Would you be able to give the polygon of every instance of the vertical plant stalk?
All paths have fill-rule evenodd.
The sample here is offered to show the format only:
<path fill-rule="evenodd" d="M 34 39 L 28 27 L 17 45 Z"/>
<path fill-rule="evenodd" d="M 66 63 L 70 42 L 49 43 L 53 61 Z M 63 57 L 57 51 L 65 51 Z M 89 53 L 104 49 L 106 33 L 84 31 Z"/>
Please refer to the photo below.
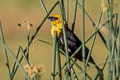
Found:
<path fill-rule="evenodd" d="M 120 70 L 120 60 L 119 62 L 120 56 L 120 22 L 119 20 L 119 24 L 118 29 L 119 29 L 118 36 L 118 44 L 119 42 L 118 47 L 118 63 L 119 61 L 118 67 L 118 71 L 117 76 L 118 74 L 118 80 L 119 80 Z M 119 18 L 120 19 L 120 15 Z"/>
<path fill-rule="evenodd" d="M 120 59 L 119 61 L 120 57 L 120 20 L 119 21 L 118 30 L 119 28 L 118 33 L 118 49 L 116 59 L 117 60 L 116 63 L 116 80 L 119 80 L 120 70 Z M 119 18 L 120 19 L 120 15 Z"/>
<path fill-rule="evenodd" d="M 66 22 L 69 23 L 69 0 L 66 0 L 67 9 L 66 13 L 67 12 L 66 18 Z"/>
<path fill-rule="evenodd" d="M 83 5 L 82 12 L 82 44 L 83 42 L 82 47 L 82 53 L 83 67 L 83 79 L 81 80 L 86 80 L 86 67 L 85 69 L 86 58 L 85 60 L 86 56 L 85 43 L 85 14 L 84 10 L 85 6 L 85 0 L 82 0 L 82 7 Z"/>
<path fill-rule="evenodd" d="M 77 6 L 78 0 L 75 0 L 74 3 L 74 12 L 72 24 L 72 32 L 74 32 L 75 25 L 77 12 Z"/>
<path fill-rule="evenodd" d="M 1 21 L 0 22 L 0 33 L 2 44 L 4 51 L 5 62 L 6 68 L 7 66 L 8 76 L 9 80 L 11 80 L 11 74 L 10 70 L 9 61 L 7 53 L 7 51 L 4 45 L 5 43 L 4 34 L 3 33 Z"/>
<path fill-rule="evenodd" d="M 57 32 L 55 30 L 54 34 L 53 47 L 52 62 L 52 71 L 51 75 L 52 73 L 51 80 L 55 80 L 55 72 L 56 66 L 55 68 L 56 62 L 56 49 L 57 37 Z"/>
<path fill-rule="evenodd" d="M 63 19 L 66 20 L 66 12 L 65 12 L 64 0 L 59 0 L 60 3 L 60 6 L 61 8 L 60 9 L 62 11 Z M 62 10 L 61 9 L 62 9 Z"/>
<path fill-rule="evenodd" d="M 110 23 L 109 21 L 107 28 L 108 26 L 108 33 L 107 37 L 108 41 L 108 51 L 109 59 L 108 57 L 109 61 L 108 66 L 109 64 L 108 71 L 108 80 L 112 80 L 113 76 L 113 67 L 112 63 L 113 65 L 112 57 L 113 59 L 112 52 L 113 47 L 112 44 L 113 40 L 112 39 L 112 35 L 111 34 L 113 25 L 112 24 L 112 17 L 113 9 L 113 5 L 112 7 L 113 1 L 111 0 L 107 0 L 107 4 L 109 7 L 107 13 L 107 19 L 111 19 Z"/>
<path fill-rule="evenodd" d="M 113 36 L 112 40 L 113 38 L 112 47 L 112 56 L 115 58 L 112 58 L 112 60 L 113 64 L 112 62 L 113 70 L 113 78 L 114 80 L 118 80 L 117 74 L 118 72 L 118 68 L 117 70 L 118 66 L 118 62 L 119 63 L 117 59 L 118 56 L 117 51 L 118 53 L 117 48 L 117 38 L 118 32 L 117 27 L 118 29 L 117 24 L 117 16 L 119 15 L 115 14 L 115 22 L 112 27 L 113 28 L 112 31 L 112 38 Z"/>
<path fill-rule="evenodd" d="M 119 36 L 118 38 L 119 32 L 119 25 L 117 25 L 118 23 L 118 14 L 116 12 L 115 17 L 115 23 L 114 27 L 115 29 L 114 33 L 115 37 L 115 62 L 116 60 L 115 64 L 114 73 L 115 73 L 114 78 L 115 76 L 115 80 L 119 80 L 119 43 L 118 45 L 118 49 L 117 46 L 117 38 L 118 40 L 118 44 L 119 42 Z"/>
<path fill-rule="evenodd" d="M 56 48 L 57 46 L 57 52 L 58 64 L 58 72 L 59 80 L 62 80 L 62 75 L 61 62 L 60 53 L 58 43 L 57 44 Z"/>
<path fill-rule="evenodd" d="M 66 21 L 65 16 L 64 6 L 64 2 L 65 1 L 61 0 L 59 5 L 61 17 L 62 21 L 63 31 L 64 42 L 65 46 L 66 58 L 66 62 L 68 62 L 67 66 L 66 67 L 67 71 L 66 76 L 67 80 L 71 80 L 71 76 L 70 63 L 69 55 L 68 50 L 67 40 L 66 36 L 66 32 L 64 22 L 65 19 Z"/>
<path fill-rule="evenodd" d="M 119 80 L 119 60 L 118 56 L 119 58 L 118 53 L 117 42 L 116 44 L 117 41 L 115 39 L 115 50 L 114 54 L 115 58 L 113 61 L 116 61 L 113 63 L 115 63 L 113 71 L 114 79 L 115 80 Z"/>

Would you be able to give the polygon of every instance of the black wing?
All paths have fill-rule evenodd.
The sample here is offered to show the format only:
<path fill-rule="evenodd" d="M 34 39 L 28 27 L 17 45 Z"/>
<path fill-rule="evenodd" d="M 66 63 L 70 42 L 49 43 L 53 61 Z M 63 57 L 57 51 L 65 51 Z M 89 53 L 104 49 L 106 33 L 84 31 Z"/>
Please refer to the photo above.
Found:
<path fill-rule="evenodd" d="M 81 42 L 75 34 L 67 27 L 65 27 L 67 40 L 68 50 L 68 51 L 71 55 L 82 43 Z M 59 47 L 64 50 L 64 41 L 63 30 L 60 34 L 58 39 Z"/>
<path fill-rule="evenodd" d="M 70 55 L 71 56 L 82 43 L 76 35 L 67 27 L 65 27 L 67 40 L 68 47 L 68 51 Z M 59 46 L 62 50 L 66 50 L 64 48 L 64 41 L 63 32 L 61 32 L 58 39 Z M 78 52 L 75 56 L 75 58 L 81 61 L 82 61 L 82 49 L 79 51 Z M 88 55 L 89 50 L 85 45 L 86 53 L 86 60 Z M 89 62 L 91 62 L 91 63 L 96 65 L 93 59 L 91 58 L 93 57 L 90 57 Z M 96 67 L 99 71 L 99 67 L 97 66 Z"/>
<path fill-rule="evenodd" d="M 72 31 L 67 28 L 66 29 L 66 34 L 69 46 L 73 47 L 78 48 L 82 43 L 79 39 Z"/>
<path fill-rule="evenodd" d="M 66 32 L 67 42 L 68 46 L 71 47 L 78 48 L 82 43 L 74 33 L 67 27 L 65 27 Z M 60 34 L 59 38 L 58 38 L 60 42 L 60 44 L 64 45 L 64 41 L 63 30 Z"/>

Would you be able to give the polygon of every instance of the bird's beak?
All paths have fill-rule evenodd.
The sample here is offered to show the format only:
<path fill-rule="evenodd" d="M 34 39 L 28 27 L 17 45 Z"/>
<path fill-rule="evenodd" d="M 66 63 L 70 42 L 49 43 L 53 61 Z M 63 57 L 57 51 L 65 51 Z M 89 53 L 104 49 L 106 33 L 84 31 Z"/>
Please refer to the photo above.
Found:
<path fill-rule="evenodd" d="M 51 20 L 52 20 L 53 17 L 49 16 L 48 19 Z"/>

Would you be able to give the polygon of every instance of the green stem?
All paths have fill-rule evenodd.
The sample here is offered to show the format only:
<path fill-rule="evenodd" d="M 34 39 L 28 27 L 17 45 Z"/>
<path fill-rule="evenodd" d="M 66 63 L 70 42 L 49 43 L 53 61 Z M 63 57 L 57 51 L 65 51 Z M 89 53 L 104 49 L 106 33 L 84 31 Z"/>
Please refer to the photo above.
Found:
<path fill-rule="evenodd" d="M 58 63 L 58 70 L 59 80 L 62 80 L 62 75 L 61 62 L 60 53 L 58 43 L 57 45 L 57 51 Z"/>
<path fill-rule="evenodd" d="M 74 6 L 74 12 L 72 24 L 72 32 L 74 32 L 75 24 L 76 20 L 77 8 L 77 4 L 78 0 L 75 0 L 74 3 L 75 3 Z"/>
<path fill-rule="evenodd" d="M 64 6 L 64 2 L 65 1 L 61 0 L 59 5 L 60 11 L 62 22 L 63 30 L 63 34 L 65 47 L 66 56 L 66 60 L 68 63 L 66 68 L 68 72 L 67 72 L 66 76 L 67 74 L 67 79 L 70 80 L 71 80 L 71 76 L 70 63 L 69 57 L 68 48 L 67 41 L 65 28 L 64 21 L 65 19 L 66 21 L 65 16 Z"/>
<path fill-rule="evenodd" d="M 66 0 L 67 6 L 67 13 L 66 18 L 66 22 L 69 23 L 69 0 Z"/>
<path fill-rule="evenodd" d="M 82 80 L 86 80 L 86 75 L 85 72 L 86 74 L 86 69 L 85 65 L 86 59 L 85 60 L 86 56 L 85 43 L 85 14 L 84 10 L 85 6 L 85 2 L 86 1 L 82 0 L 82 7 L 83 5 L 82 12 L 82 54 L 83 68 L 83 76 Z"/>
<path fill-rule="evenodd" d="M 52 61 L 52 71 L 51 75 L 52 73 L 51 80 L 55 80 L 55 72 L 56 66 L 55 68 L 56 62 L 56 49 L 57 37 L 57 32 L 54 32 L 54 37 L 53 44 L 53 48 Z"/>
<path fill-rule="evenodd" d="M 4 51 L 5 63 L 6 66 L 8 71 L 8 76 L 9 80 L 11 80 L 11 74 L 10 70 L 9 61 L 6 48 L 5 47 L 3 44 L 5 44 L 4 35 L 3 33 L 1 21 L 0 22 L 0 28 L 1 40 Z"/>
<path fill-rule="evenodd" d="M 29 46 L 30 34 L 30 30 L 28 30 L 27 41 L 27 56 L 26 54 L 27 58 L 27 59 L 29 63 L 27 64 L 30 64 L 29 59 L 29 47 L 31 46 Z"/>
<path fill-rule="evenodd" d="M 112 57 L 113 47 L 113 43 L 112 45 L 113 42 L 111 33 L 113 24 L 112 21 L 112 17 L 113 13 L 112 15 L 113 11 L 113 5 L 112 7 L 113 1 L 111 0 L 107 0 L 107 4 L 109 7 L 107 13 L 107 19 L 111 19 L 111 21 L 109 22 L 107 27 L 108 31 L 107 39 L 108 43 L 108 52 L 109 58 L 108 58 L 110 62 L 108 64 L 108 80 L 112 80 L 113 76 L 113 68 L 112 64 L 113 60 L 112 62 L 113 55 Z"/>
<path fill-rule="evenodd" d="M 14 72 L 15 71 L 16 63 L 16 62 L 13 63 L 15 63 L 12 68 L 12 77 Z M 18 58 L 20 51 L 21 46 L 19 46 L 16 57 L 18 60 Z"/>

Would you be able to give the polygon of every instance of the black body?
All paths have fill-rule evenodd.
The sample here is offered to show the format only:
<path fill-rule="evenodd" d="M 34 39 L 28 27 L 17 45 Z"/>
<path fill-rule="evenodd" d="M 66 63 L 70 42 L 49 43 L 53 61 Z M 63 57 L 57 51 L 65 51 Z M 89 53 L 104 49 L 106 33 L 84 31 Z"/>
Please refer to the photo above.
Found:
<path fill-rule="evenodd" d="M 66 26 L 68 25 L 65 25 L 66 35 L 67 39 L 68 49 L 69 56 L 71 56 L 78 48 L 82 43 L 76 35 L 67 27 Z M 62 31 L 59 36 L 58 39 L 59 48 L 60 48 L 64 51 L 65 51 L 64 38 L 63 34 L 63 30 L 60 31 Z M 82 61 L 82 47 L 74 57 L 76 59 L 80 61 Z M 93 57 L 90 57 L 89 62 L 95 65 L 97 69 L 99 69 L 96 65 L 93 59 L 91 58 Z M 86 54 L 86 58 L 85 56 L 86 60 L 89 52 L 89 49 L 85 46 Z"/>

